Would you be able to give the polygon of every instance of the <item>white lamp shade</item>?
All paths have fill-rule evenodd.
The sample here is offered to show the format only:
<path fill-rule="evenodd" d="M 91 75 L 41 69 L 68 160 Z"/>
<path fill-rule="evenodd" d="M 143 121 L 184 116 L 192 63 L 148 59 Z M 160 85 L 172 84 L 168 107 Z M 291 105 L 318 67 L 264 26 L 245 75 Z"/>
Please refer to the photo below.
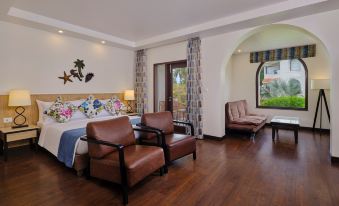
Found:
<path fill-rule="evenodd" d="M 31 105 L 31 103 L 30 92 L 27 90 L 11 90 L 9 94 L 9 101 L 8 106 L 27 106 Z"/>
<path fill-rule="evenodd" d="M 311 82 L 311 89 L 330 89 L 330 79 L 312 79 Z"/>
<path fill-rule="evenodd" d="M 126 90 L 124 93 L 124 99 L 127 100 L 135 100 L 134 91 L 135 90 Z"/>

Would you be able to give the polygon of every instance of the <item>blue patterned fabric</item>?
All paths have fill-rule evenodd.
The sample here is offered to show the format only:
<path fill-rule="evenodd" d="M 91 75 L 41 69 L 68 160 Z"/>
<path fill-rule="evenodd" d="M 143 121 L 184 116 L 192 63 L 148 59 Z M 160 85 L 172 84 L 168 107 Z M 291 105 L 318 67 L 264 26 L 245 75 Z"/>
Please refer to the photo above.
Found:
<path fill-rule="evenodd" d="M 82 103 L 79 107 L 79 111 L 83 112 L 88 118 L 93 118 L 95 117 L 104 109 L 104 105 L 99 101 L 101 100 L 95 99 L 91 94 L 87 99 L 87 100 Z"/>
<path fill-rule="evenodd" d="M 70 130 L 63 132 L 63 133 L 60 140 L 57 157 L 59 161 L 64 163 L 67 167 L 72 168 L 73 166 L 73 161 L 75 153 L 75 146 L 78 139 L 82 136 L 86 135 L 86 128 L 80 128 L 76 129 Z"/>
<path fill-rule="evenodd" d="M 316 46 L 315 44 L 313 45 L 309 45 L 301 46 L 286 48 L 271 50 L 255 52 L 251 52 L 250 55 L 250 61 L 251 63 L 255 63 L 271 61 L 275 61 L 293 59 L 304 58 L 315 57 L 316 55 Z"/>

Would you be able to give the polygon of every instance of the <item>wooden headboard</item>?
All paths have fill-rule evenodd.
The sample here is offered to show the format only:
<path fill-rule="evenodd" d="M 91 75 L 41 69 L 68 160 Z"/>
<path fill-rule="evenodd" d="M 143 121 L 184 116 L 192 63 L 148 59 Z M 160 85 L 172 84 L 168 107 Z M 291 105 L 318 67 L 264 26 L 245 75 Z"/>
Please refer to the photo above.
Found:
<path fill-rule="evenodd" d="M 43 101 L 48 101 L 52 102 L 55 101 L 58 96 L 61 96 L 64 101 L 68 101 L 81 99 L 85 99 L 91 94 L 32 94 L 31 97 L 32 105 L 24 108 L 26 109 L 26 110 L 24 114 L 26 116 L 28 124 L 36 124 L 38 120 L 38 109 L 36 101 L 37 99 Z M 10 117 L 14 118 L 16 115 L 15 111 L 15 107 L 8 107 L 8 95 L 0 95 L 0 127 L 8 126 L 10 125 L 5 125 L 3 122 L 3 118 L 6 117 Z M 96 98 L 101 99 L 108 99 L 112 97 L 112 96 L 116 96 L 121 100 L 123 101 L 123 93 L 99 93 L 97 94 L 93 94 Z"/>

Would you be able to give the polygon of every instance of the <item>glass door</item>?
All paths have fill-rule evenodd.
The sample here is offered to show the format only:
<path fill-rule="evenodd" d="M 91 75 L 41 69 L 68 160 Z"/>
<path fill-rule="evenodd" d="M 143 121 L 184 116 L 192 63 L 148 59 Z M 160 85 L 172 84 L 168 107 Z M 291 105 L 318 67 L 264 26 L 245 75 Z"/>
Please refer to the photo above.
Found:
<path fill-rule="evenodd" d="M 184 61 L 170 62 L 169 63 L 157 64 L 154 67 L 154 112 L 167 111 L 171 111 L 175 120 L 186 120 L 187 94 L 187 89 L 186 85 L 187 79 L 187 64 L 185 59 Z"/>
<path fill-rule="evenodd" d="M 186 62 L 184 63 L 180 63 L 171 65 L 171 84 L 172 88 L 171 95 L 172 100 L 171 105 L 172 103 L 172 108 L 173 118 L 176 120 L 186 120 L 187 96 L 187 67 Z"/>

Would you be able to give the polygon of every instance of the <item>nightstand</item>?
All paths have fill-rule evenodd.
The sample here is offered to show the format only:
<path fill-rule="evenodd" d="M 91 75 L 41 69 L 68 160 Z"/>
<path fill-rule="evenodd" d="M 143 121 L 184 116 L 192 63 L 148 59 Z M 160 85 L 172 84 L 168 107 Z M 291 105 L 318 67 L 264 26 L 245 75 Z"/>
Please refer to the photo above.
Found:
<path fill-rule="evenodd" d="M 21 140 L 29 139 L 30 141 L 31 146 L 35 145 L 35 149 L 37 149 L 37 141 L 40 131 L 40 127 L 39 127 L 35 125 L 30 125 L 27 127 L 13 129 L 9 127 L 0 128 L 0 154 L 4 154 L 4 161 L 7 161 L 8 144 L 9 142 L 13 142 Z"/>

